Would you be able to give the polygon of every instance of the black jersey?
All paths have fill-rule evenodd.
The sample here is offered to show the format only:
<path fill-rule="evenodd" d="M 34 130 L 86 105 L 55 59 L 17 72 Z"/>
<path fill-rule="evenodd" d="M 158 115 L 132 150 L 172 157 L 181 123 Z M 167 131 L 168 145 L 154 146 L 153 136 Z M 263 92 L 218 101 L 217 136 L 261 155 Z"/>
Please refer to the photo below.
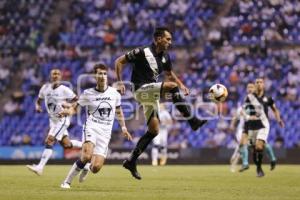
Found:
<path fill-rule="evenodd" d="M 158 78 L 159 75 L 164 71 L 171 71 L 172 67 L 171 60 L 170 62 L 170 57 L 167 53 L 163 52 L 156 54 L 154 44 L 150 45 L 152 46 L 148 46 L 140 48 L 135 49 L 125 54 L 126 59 L 132 66 L 132 75 L 131 80 L 135 86 L 135 90 L 136 90 L 143 85 L 149 83 L 157 82 Z"/>
<path fill-rule="evenodd" d="M 250 120 L 246 121 L 245 126 L 247 127 L 244 129 L 253 130 L 257 130 L 265 127 L 264 124 L 266 125 L 269 123 L 268 118 L 268 108 L 273 106 L 274 104 L 274 100 L 270 97 L 265 96 L 267 95 L 261 95 L 263 96 L 259 97 L 255 94 L 251 94 L 246 96 L 244 107 L 246 113 L 251 116 L 256 116 L 260 119 L 258 120 Z"/>

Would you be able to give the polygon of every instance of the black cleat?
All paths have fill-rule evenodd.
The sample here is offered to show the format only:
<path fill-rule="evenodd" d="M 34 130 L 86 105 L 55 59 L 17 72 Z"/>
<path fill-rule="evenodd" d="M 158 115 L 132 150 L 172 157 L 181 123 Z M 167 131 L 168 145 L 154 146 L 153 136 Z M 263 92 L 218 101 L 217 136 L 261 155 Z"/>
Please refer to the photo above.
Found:
<path fill-rule="evenodd" d="M 249 169 L 249 165 L 242 165 L 241 170 L 240 168 L 239 172 L 243 172 Z"/>
<path fill-rule="evenodd" d="M 276 161 L 271 161 L 270 165 L 270 169 L 271 171 L 275 169 L 276 165 Z"/>
<path fill-rule="evenodd" d="M 136 163 L 130 162 L 130 161 L 126 159 L 126 160 L 123 161 L 123 167 L 127 169 L 131 172 L 132 176 L 137 179 L 140 180 L 142 179 L 140 175 L 137 170 L 136 165 Z"/>
<path fill-rule="evenodd" d="M 207 121 L 208 120 L 201 120 L 197 118 L 193 118 L 188 121 L 192 129 L 193 130 L 195 131 L 204 125 Z"/>
<path fill-rule="evenodd" d="M 262 168 L 257 168 L 257 177 L 261 177 L 265 176 L 264 172 L 263 172 Z"/>

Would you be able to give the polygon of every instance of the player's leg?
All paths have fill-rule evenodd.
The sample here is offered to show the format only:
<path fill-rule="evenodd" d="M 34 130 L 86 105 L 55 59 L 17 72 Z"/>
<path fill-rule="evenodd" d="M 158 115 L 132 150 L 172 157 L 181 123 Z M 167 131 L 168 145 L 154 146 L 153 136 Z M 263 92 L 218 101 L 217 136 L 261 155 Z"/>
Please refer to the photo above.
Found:
<path fill-rule="evenodd" d="M 133 177 L 140 180 L 142 178 L 141 177 L 137 170 L 136 166 L 136 162 L 138 158 L 144 151 L 158 133 L 159 129 L 159 121 L 157 116 L 153 110 L 153 114 L 148 118 L 145 119 L 149 119 L 147 125 L 148 123 L 148 130 L 139 140 L 135 148 L 132 152 L 130 158 L 124 161 L 123 163 L 123 167 L 124 167 L 130 171 Z"/>
<path fill-rule="evenodd" d="M 190 108 L 188 104 L 180 94 L 180 92 L 179 88 L 177 84 L 173 82 L 164 82 L 161 87 L 162 87 L 162 95 L 166 97 L 166 93 L 170 93 L 171 95 L 172 100 L 176 107 L 184 117 L 188 119 L 189 120 L 187 120 L 193 130 L 197 130 L 199 128 L 207 122 L 207 120 L 201 120 L 193 116 L 190 110 Z"/>
<path fill-rule="evenodd" d="M 69 135 L 64 135 L 61 141 L 60 142 L 61 145 L 66 149 L 75 147 L 80 148 L 82 147 L 82 142 L 77 140 L 70 140 L 68 136 Z"/>
<path fill-rule="evenodd" d="M 79 178 L 79 182 L 84 182 L 90 170 L 93 173 L 98 173 L 102 167 L 103 165 L 108 152 L 108 147 L 110 139 L 111 138 L 107 138 L 106 135 L 101 135 L 101 133 L 98 133 L 96 136 L 96 141 L 91 162 L 86 165 L 81 172 Z"/>
<path fill-rule="evenodd" d="M 255 161 L 257 168 L 257 176 L 259 177 L 263 177 L 264 175 L 264 171 L 263 173 L 262 166 L 263 154 L 265 141 L 258 138 L 257 138 L 255 146 L 255 150 L 256 158 L 255 157 L 256 163 Z"/>
<path fill-rule="evenodd" d="M 75 176 L 77 176 L 80 172 L 85 166 L 88 162 L 90 162 L 92 157 L 94 148 L 94 144 L 90 141 L 86 141 L 82 146 L 82 150 L 80 158 L 74 163 L 69 172 L 63 183 L 61 185 L 62 188 L 70 188 L 70 186 Z"/>
<path fill-rule="evenodd" d="M 167 143 L 168 131 L 166 130 L 161 131 L 159 134 L 160 134 L 160 138 L 159 136 L 161 142 L 160 155 L 161 155 L 160 158 L 160 165 L 166 165 L 167 161 Z"/>
<path fill-rule="evenodd" d="M 268 143 L 265 144 L 265 149 L 267 153 L 267 154 L 269 157 L 271 161 L 270 164 L 270 170 L 274 170 L 276 166 L 276 159 L 272 146 Z"/>
<path fill-rule="evenodd" d="M 159 147 L 160 147 L 159 142 L 159 136 L 160 134 L 154 138 L 153 141 L 153 145 L 151 151 L 152 164 L 153 166 L 157 166 L 158 165 L 158 161 Z"/>
<path fill-rule="evenodd" d="M 249 155 L 248 148 L 248 135 L 246 132 L 242 134 L 241 142 L 240 147 L 240 152 L 242 160 L 242 168 L 238 171 L 242 172 L 248 169 L 249 169 L 249 164 L 248 159 Z"/>
<path fill-rule="evenodd" d="M 46 138 L 45 141 L 45 148 L 42 154 L 42 156 L 38 165 L 27 165 L 27 168 L 38 175 L 42 175 L 42 174 L 44 167 L 50 158 L 53 152 L 53 145 L 54 145 L 56 140 L 55 137 L 49 134 Z"/>

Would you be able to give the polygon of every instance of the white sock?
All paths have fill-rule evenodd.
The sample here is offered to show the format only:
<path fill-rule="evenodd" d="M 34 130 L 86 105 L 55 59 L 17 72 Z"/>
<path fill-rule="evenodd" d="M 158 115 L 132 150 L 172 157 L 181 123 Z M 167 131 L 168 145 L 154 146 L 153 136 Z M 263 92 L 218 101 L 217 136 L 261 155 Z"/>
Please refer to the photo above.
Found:
<path fill-rule="evenodd" d="M 87 163 L 84 168 L 84 170 L 86 170 L 90 171 L 90 169 L 91 163 Z"/>
<path fill-rule="evenodd" d="M 41 169 L 43 169 L 46 164 L 51 156 L 53 152 L 53 150 L 49 148 L 45 148 L 42 154 L 41 160 L 40 161 L 37 167 Z"/>
<path fill-rule="evenodd" d="M 76 161 L 71 168 L 65 180 L 63 181 L 68 183 L 71 184 L 73 179 L 74 179 L 74 177 L 78 175 L 81 170 L 81 169 L 77 167 Z"/>
<path fill-rule="evenodd" d="M 154 147 L 153 146 L 151 153 L 152 161 L 153 161 L 157 162 L 158 158 L 158 148 Z"/>
<path fill-rule="evenodd" d="M 74 147 L 81 148 L 82 146 L 82 142 L 77 140 L 71 140 L 72 146 Z"/>

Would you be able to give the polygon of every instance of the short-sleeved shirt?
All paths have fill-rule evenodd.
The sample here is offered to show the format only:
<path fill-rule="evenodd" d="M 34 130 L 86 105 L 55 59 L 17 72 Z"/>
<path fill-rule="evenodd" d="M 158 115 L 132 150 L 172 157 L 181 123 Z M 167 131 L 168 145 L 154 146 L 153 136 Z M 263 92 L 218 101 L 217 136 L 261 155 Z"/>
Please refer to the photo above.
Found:
<path fill-rule="evenodd" d="M 135 49 L 130 51 L 125 54 L 126 59 L 132 66 L 132 75 L 131 80 L 134 85 L 134 89 L 136 90 L 142 86 L 143 85 L 149 83 L 157 82 L 158 80 L 158 76 L 164 71 L 171 71 L 172 67 L 172 66 L 169 54 L 165 52 L 162 52 L 158 54 L 155 51 L 155 46 L 153 43 L 152 45 Z"/>
<path fill-rule="evenodd" d="M 101 134 L 106 136 L 110 138 L 115 115 L 116 108 L 121 105 L 121 96 L 118 91 L 114 88 L 108 86 L 104 92 L 99 91 L 95 88 L 90 88 L 83 91 L 79 98 L 78 103 L 81 107 L 86 107 L 88 115 L 84 127 L 91 127 L 96 130 Z"/>
<path fill-rule="evenodd" d="M 42 87 L 39 92 L 38 98 L 46 100 L 45 101 L 45 105 L 51 121 L 52 120 L 54 121 L 53 122 L 63 120 L 57 115 L 62 111 L 63 107 L 63 104 L 68 102 L 68 101 L 73 99 L 77 96 L 76 95 L 71 89 L 63 85 L 60 85 L 54 89 L 51 83 L 47 83 L 42 86 Z M 70 117 L 71 116 L 68 117 L 68 121 Z"/>
<path fill-rule="evenodd" d="M 245 125 L 247 126 L 249 130 L 257 130 L 265 127 L 265 125 L 269 124 L 268 117 L 268 108 L 273 106 L 274 102 L 274 100 L 270 97 L 268 97 L 264 95 L 260 97 L 259 97 L 255 94 L 249 94 L 251 95 L 247 95 L 245 102 L 245 106 L 244 108 L 247 114 L 251 116 L 255 116 L 259 117 L 259 120 L 248 120 Z"/>

